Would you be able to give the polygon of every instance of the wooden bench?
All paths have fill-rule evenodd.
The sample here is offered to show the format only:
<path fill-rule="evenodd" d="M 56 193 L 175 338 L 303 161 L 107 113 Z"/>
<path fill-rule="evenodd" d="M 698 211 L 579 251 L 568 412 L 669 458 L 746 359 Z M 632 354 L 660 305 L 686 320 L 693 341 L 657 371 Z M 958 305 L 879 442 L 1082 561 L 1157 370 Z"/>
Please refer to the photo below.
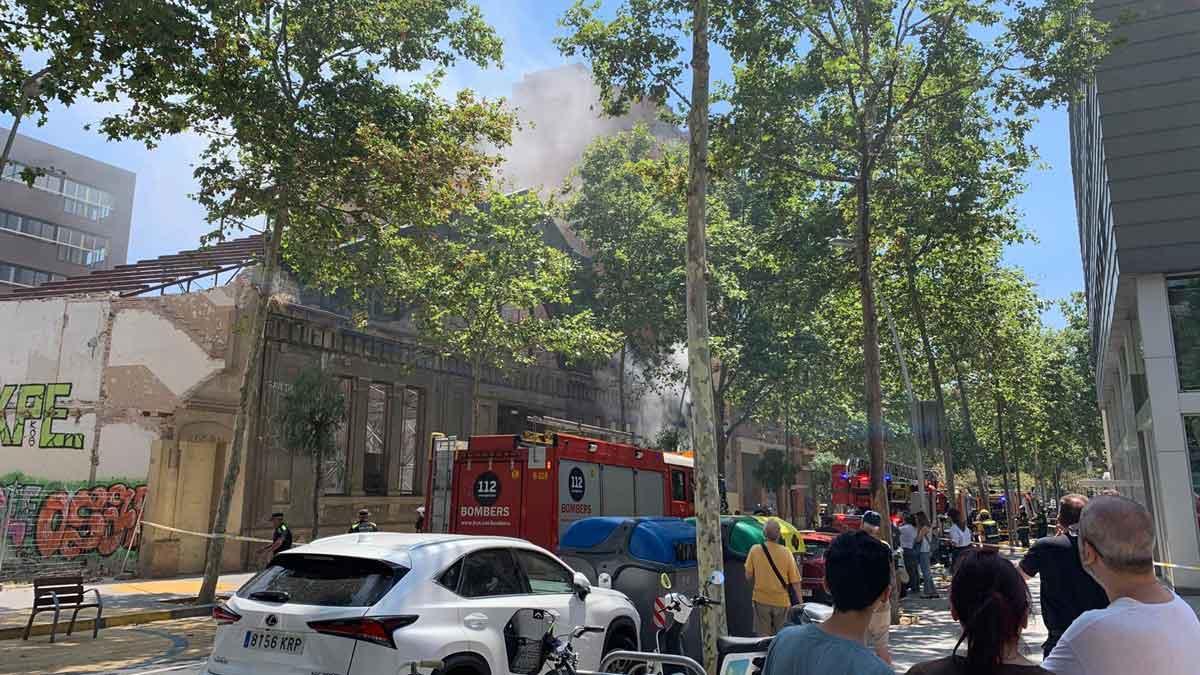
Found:
<path fill-rule="evenodd" d="M 50 643 L 54 642 L 61 610 L 74 609 L 66 635 L 71 636 L 79 610 L 93 608 L 98 611 L 93 626 L 93 639 L 97 637 L 104 604 L 98 589 L 84 589 L 82 575 L 38 578 L 34 580 L 34 599 L 31 613 L 23 639 L 28 640 L 36 615 L 45 612 L 53 612 L 54 618 L 50 635 Z M 95 602 L 84 602 L 87 594 L 94 594 Z"/>

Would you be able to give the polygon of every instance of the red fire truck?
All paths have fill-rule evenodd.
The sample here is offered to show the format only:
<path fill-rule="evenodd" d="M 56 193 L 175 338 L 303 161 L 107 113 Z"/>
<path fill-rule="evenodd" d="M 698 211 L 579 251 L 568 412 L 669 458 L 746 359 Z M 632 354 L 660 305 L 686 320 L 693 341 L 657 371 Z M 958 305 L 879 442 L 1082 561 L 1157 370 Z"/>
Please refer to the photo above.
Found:
<path fill-rule="evenodd" d="M 831 504 L 835 509 L 852 507 L 861 510 L 870 510 L 871 504 L 869 466 L 862 460 L 853 457 L 844 464 L 833 465 L 831 471 Z M 890 461 L 885 464 L 885 476 L 891 513 L 896 514 L 901 510 L 911 510 L 918 485 L 916 468 Z M 946 496 L 940 486 L 937 473 L 927 470 L 925 491 L 934 493 L 936 503 L 934 507 L 937 513 L 944 513 L 947 509 Z"/>
<path fill-rule="evenodd" d="M 612 439 L 621 432 L 545 418 L 535 418 L 541 427 L 555 421 L 578 432 L 550 431 L 508 435 L 474 436 L 464 443 L 436 437 L 430 459 L 426 508 L 428 531 L 519 537 L 555 551 L 560 536 L 574 521 L 591 516 L 644 516 L 663 515 L 683 517 L 694 516 L 693 459 Z"/>

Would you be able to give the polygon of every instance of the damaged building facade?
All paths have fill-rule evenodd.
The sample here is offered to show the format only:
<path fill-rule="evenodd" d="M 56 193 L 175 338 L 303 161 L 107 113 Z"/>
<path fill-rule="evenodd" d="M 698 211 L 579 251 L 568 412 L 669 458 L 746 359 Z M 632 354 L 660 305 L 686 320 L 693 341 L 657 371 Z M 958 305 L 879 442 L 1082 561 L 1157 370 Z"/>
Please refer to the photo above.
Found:
<path fill-rule="evenodd" d="M 260 240 L 249 238 L 29 289 L 0 301 L 0 398 L 4 414 L 0 434 L 1 517 L 0 579 L 66 566 L 86 566 L 104 574 L 135 570 L 148 577 L 196 573 L 203 567 L 206 538 L 216 511 L 237 407 L 240 371 L 249 341 L 240 327 L 248 324 L 256 295 L 252 283 Z M 308 535 L 313 484 L 311 460 L 282 446 L 275 423 L 282 398 L 303 367 L 319 364 L 340 382 L 347 399 L 346 422 L 338 436 L 336 456 L 325 464 L 325 493 L 320 497 L 321 528 L 328 533 L 347 528 L 359 508 L 369 508 L 384 530 L 411 531 L 424 493 L 427 452 L 433 433 L 462 437 L 471 432 L 471 384 L 468 364 L 420 349 L 402 320 L 373 321 L 361 328 L 285 281 L 268 321 L 257 439 L 248 449 L 232 503 L 229 531 L 252 537 L 270 537 L 269 513 L 283 510 L 300 541 Z M 550 415 L 604 425 L 612 422 L 618 409 L 614 372 L 567 369 L 549 355 L 535 366 L 512 372 L 488 371 L 482 375 L 480 433 L 520 431 L 528 415 Z M 229 542 L 223 566 L 231 570 L 254 566 L 256 544 Z M 186 290 L 209 274 L 208 289 L 157 295 L 157 285 Z"/>

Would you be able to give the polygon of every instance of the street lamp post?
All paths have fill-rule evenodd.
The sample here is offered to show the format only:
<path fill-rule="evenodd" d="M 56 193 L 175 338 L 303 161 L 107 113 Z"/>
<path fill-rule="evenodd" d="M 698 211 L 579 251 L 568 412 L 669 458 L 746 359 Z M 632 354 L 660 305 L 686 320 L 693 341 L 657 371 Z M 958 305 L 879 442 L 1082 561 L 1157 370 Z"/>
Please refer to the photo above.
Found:
<path fill-rule="evenodd" d="M 18 108 L 14 113 L 14 119 L 6 140 L 0 159 L 0 176 L 2 176 L 8 161 L 17 130 L 24 116 L 29 111 L 29 103 L 41 93 L 41 81 L 49 71 L 48 66 L 30 76 L 23 81 L 21 88 L 22 99 Z"/>

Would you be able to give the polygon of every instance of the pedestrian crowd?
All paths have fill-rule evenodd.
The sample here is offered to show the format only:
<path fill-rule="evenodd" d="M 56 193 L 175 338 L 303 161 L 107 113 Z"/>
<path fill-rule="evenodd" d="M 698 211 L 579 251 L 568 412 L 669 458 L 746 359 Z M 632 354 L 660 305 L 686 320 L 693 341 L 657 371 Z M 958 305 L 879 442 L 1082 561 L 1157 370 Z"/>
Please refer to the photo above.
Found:
<path fill-rule="evenodd" d="M 972 547 L 969 526 L 960 513 L 951 509 L 952 576 L 949 597 L 951 615 L 960 627 L 960 638 L 950 653 L 918 664 L 906 671 L 913 675 L 1127 675 L 1132 672 L 1159 675 L 1194 675 L 1200 672 L 1200 620 L 1189 605 L 1156 577 L 1154 566 L 1154 526 L 1149 512 L 1139 503 L 1114 494 L 1088 499 L 1080 495 L 1068 495 L 1060 502 L 1057 536 L 1038 538 L 1016 565 L 994 549 Z M 838 535 L 826 553 L 826 585 L 833 602 L 833 614 L 825 623 L 785 627 L 773 640 L 762 670 L 763 675 L 880 675 L 893 672 L 887 644 L 891 591 L 897 583 L 893 551 L 876 536 L 880 523 L 877 513 L 863 515 L 863 529 Z M 937 594 L 928 570 L 931 535 L 928 520 L 914 516 L 901 523 L 898 533 L 904 568 L 909 571 L 908 593 L 919 592 L 921 579 L 926 597 Z M 1034 611 L 1026 579 L 1041 576 L 1041 609 L 1048 631 L 1040 665 L 1026 656 L 1022 648 L 1022 636 Z M 1026 516 L 1021 528 L 1045 535 L 1045 520 Z M 757 578 L 755 593 L 763 578 L 757 560 L 753 576 L 749 560 L 746 574 Z"/>

